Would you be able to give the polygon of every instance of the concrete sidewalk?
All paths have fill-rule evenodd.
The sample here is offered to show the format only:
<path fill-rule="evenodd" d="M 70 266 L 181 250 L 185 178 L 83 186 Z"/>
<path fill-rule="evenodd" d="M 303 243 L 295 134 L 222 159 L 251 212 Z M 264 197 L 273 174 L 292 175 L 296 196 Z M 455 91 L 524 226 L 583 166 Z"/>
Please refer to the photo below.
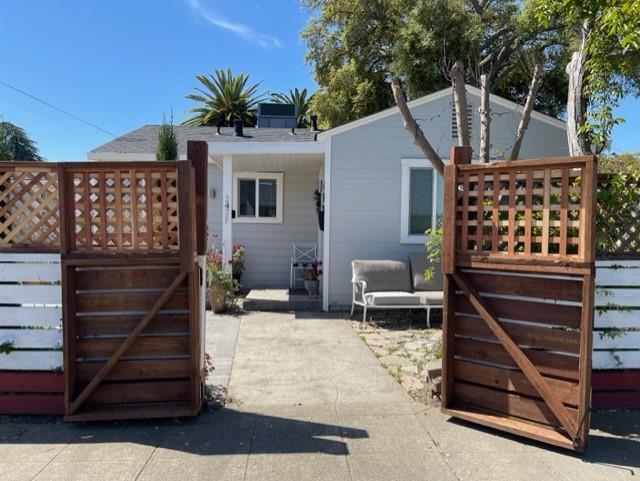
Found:
<path fill-rule="evenodd" d="M 232 403 L 223 409 L 180 422 L 172 421 L 69 425 L 58 423 L 33 423 L 5 417 L 0 425 L 0 480 L 128 480 L 160 481 L 165 480 L 258 480 L 262 481 L 349 480 L 383 481 L 420 480 L 610 480 L 635 479 L 640 466 L 640 416 L 629 414 L 597 415 L 589 449 L 583 457 L 448 419 L 437 411 L 415 403 L 385 371 L 367 347 L 343 320 L 315 315 L 251 313 L 242 316 L 229 390 Z"/>

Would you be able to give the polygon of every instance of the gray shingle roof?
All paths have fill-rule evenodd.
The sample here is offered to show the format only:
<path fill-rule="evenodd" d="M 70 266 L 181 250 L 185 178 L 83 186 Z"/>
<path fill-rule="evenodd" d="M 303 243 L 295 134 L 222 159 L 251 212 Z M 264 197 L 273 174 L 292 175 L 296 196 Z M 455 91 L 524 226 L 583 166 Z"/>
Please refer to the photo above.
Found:
<path fill-rule="evenodd" d="M 295 129 L 295 134 L 291 135 L 291 130 L 284 128 L 244 128 L 244 137 L 237 137 L 233 135 L 234 127 L 222 127 L 219 135 L 216 127 L 184 126 L 173 126 L 178 142 L 179 154 L 186 154 L 187 140 L 195 140 L 225 142 L 244 142 L 248 141 L 259 142 L 309 142 L 314 141 L 316 133 L 308 129 Z M 132 153 L 136 154 L 155 153 L 160 125 L 147 125 L 125 134 L 92 150 L 91 153 Z"/>

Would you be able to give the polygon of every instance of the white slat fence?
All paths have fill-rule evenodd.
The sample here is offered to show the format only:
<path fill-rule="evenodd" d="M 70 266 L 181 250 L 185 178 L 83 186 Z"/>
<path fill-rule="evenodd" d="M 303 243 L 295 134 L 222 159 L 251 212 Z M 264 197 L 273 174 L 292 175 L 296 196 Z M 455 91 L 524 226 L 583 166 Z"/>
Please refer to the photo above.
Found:
<path fill-rule="evenodd" d="M 60 254 L 28 254 L 0 253 L 0 352 L 0 370 L 41 371 L 57 371 L 62 369 L 63 362 L 62 349 L 61 271 L 60 270 Z"/>

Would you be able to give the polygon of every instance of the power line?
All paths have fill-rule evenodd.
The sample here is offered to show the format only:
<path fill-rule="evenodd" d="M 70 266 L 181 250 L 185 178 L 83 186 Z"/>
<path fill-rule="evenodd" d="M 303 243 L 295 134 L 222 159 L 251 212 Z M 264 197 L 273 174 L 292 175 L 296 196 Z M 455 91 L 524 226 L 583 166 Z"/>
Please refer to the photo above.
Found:
<path fill-rule="evenodd" d="M 74 119 L 87 125 L 103 132 L 113 137 L 117 136 L 113 133 L 89 121 L 77 116 L 54 105 L 31 94 L 12 85 L 0 80 L 0 84 L 34 100 L 57 111 L 62 113 Z"/>

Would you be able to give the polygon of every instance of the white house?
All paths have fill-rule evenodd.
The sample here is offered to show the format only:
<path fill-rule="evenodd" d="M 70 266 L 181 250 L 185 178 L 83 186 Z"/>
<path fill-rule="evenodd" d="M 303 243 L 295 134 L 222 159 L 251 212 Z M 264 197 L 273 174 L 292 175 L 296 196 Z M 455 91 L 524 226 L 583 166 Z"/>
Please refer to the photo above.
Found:
<path fill-rule="evenodd" d="M 321 290 L 324 310 L 343 307 L 351 303 L 351 259 L 403 259 L 408 253 L 424 251 L 424 228 L 436 225 L 442 206 L 442 183 L 404 129 L 397 107 L 392 108 L 324 132 L 284 128 L 244 128 L 243 136 L 235 136 L 233 128 L 176 126 L 180 158 L 185 158 L 187 140 L 206 140 L 209 147 L 209 189 L 208 232 L 218 233 L 226 259 L 230 258 L 232 243 L 245 244 L 247 263 L 242 285 L 247 288 L 289 286 L 292 243 L 316 243 L 323 270 Z M 409 108 L 436 149 L 445 160 L 451 146 L 457 143 L 451 88 L 409 102 Z M 520 153 L 521 159 L 568 155 L 564 122 L 534 111 Z M 155 160 L 158 125 L 137 129 L 89 152 L 88 158 L 94 160 Z M 514 103 L 492 94 L 492 158 L 502 159 L 510 153 L 522 108 Z M 480 90 L 467 85 L 472 147 L 478 152 Z M 325 214 L 324 231 L 319 229 L 314 200 L 315 189 L 321 190 Z"/>

